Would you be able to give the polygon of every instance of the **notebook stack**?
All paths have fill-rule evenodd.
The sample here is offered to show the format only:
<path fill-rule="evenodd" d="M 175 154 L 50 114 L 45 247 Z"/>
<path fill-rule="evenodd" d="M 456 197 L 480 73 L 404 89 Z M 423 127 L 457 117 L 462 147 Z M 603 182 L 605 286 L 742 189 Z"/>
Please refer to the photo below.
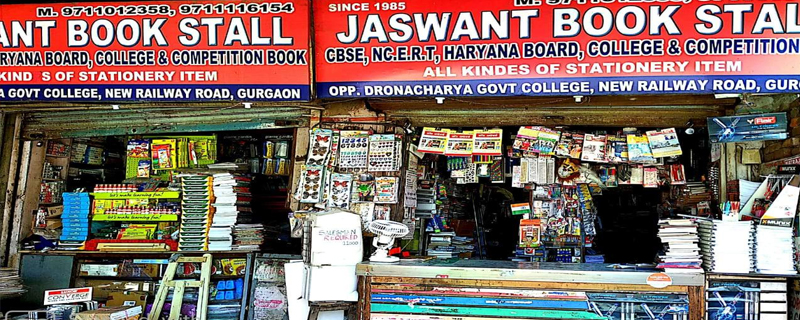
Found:
<path fill-rule="evenodd" d="M 660 256 L 660 262 L 657 268 L 662 268 L 668 273 L 702 273 L 700 250 L 698 244 L 697 226 L 692 220 L 684 219 L 659 220 L 659 230 L 658 235 L 665 247 L 665 255 Z"/>
<path fill-rule="evenodd" d="M 756 261 L 756 268 L 757 272 L 767 274 L 797 274 L 794 258 L 794 252 L 793 231 L 791 227 L 770 226 L 758 225 L 756 229 L 755 245 Z"/>
<path fill-rule="evenodd" d="M 241 224 L 237 223 L 234 227 L 233 235 L 234 241 L 232 248 L 233 250 L 242 251 L 258 251 L 264 242 L 264 226 L 261 224 Z"/>
<path fill-rule="evenodd" d="M 213 192 L 215 199 L 213 206 L 215 208 L 209 235 L 209 250 L 214 251 L 230 251 L 233 243 L 232 229 L 236 222 L 238 214 L 236 206 L 236 196 L 234 189 L 236 182 L 233 175 L 228 173 L 213 174 Z"/>
<path fill-rule="evenodd" d="M 428 245 L 427 255 L 432 256 L 439 258 L 450 258 L 459 256 L 456 249 L 452 244 L 453 238 L 456 234 L 453 232 L 440 232 L 431 235 Z"/>
<path fill-rule="evenodd" d="M 701 251 L 703 258 L 703 266 L 708 272 L 727 273 L 749 273 L 754 271 L 754 251 L 753 253 L 755 227 L 752 221 L 723 221 L 717 220 L 711 221 L 705 220 L 699 222 L 698 231 L 700 237 Z"/>
<path fill-rule="evenodd" d="M 59 240 L 59 250 L 79 250 L 87 239 L 89 232 L 89 225 L 90 201 L 88 193 L 63 193 L 63 203 L 64 207 L 61 218 L 63 228 Z"/>
<path fill-rule="evenodd" d="M 184 251 L 201 251 L 208 250 L 209 228 L 211 223 L 212 209 L 212 177 L 203 175 L 188 175 L 182 177 L 182 192 L 183 196 L 182 203 L 182 212 L 179 240 L 179 250 Z"/>

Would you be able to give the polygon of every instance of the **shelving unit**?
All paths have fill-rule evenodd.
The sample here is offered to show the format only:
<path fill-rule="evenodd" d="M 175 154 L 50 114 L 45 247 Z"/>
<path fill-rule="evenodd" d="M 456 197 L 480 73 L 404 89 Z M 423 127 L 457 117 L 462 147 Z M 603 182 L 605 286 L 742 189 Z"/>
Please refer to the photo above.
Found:
<path fill-rule="evenodd" d="M 138 294 L 147 294 L 147 303 L 151 303 L 157 291 L 158 283 L 163 276 L 170 257 L 175 252 L 84 252 L 61 252 L 62 255 L 70 255 L 74 257 L 73 267 L 74 271 L 71 286 L 75 287 L 94 286 L 94 300 L 107 301 L 106 295 L 110 292 L 132 291 Z M 251 301 L 250 281 L 253 269 L 254 254 L 247 252 L 216 252 L 212 254 L 216 266 L 221 265 L 223 259 L 239 259 L 244 260 L 245 264 L 241 274 L 225 274 L 218 268 L 211 278 L 209 310 L 226 304 L 233 305 L 238 305 L 236 319 L 245 320 L 249 309 L 247 301 Z M 215 299 L 215 286 L 220 281 L 234 281 L 242 278 L 243 286 L 241 299 Z M 117 275 L 90 275 L 82 274 L 81 270 L 93 265 L 116 266 Z M 179 274 L 174 279 L 195 279 L 199 275 L 193 274 Z M 196 300 L 185 299 L 184 304 L 196 302 Z M 202 253 L 184 253 L 188 256 L 204 254 Z M 178 267 L 179 273 L 187 269 Z"/>

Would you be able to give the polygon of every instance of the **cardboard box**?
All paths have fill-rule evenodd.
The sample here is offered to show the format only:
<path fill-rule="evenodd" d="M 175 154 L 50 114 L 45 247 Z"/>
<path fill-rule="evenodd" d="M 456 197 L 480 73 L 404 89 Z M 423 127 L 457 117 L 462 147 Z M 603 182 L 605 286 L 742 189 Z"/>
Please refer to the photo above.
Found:
<path fill-rule="evenodd" d="M 137 320 L 143 314 L 143 307 L 126 307 L 109 307 L 78 313 L 75 318 L 77 320 Z"/>
<path fill-rule="evenodd" d="M 160 276 L 160 264 L 136 264 L 127 262 L 122 265 L 119 273 L 120 277 L 143 277 L 156 278 Z"/>
<path fill-rule="evenodd" d="M 144 309 L 146 306 L 148 295 L 148 293 L 142 292 L 135 292 L 117 291 L 111 293 L 108 297 L 106 305 L 108 307 L 117 307 L 121 306 L 132 307 L 136 306 L 140 307 Z"/>
<path fill-rule="evenodd" d="M 83 276 L 112 276 L 110 277 L 118 276 L 119 272 L 119 265 L 115 264 L 81 264 L 80 269 L 80 274 Z"/>
<path fill-rule="evenodd" d="M 107 299 L 111 293 L 119 291 L 127 291 L 142 292 L 154 295 L 156 283 L 149 281 L 130 281 L 108 280 L 89 279 L 85 281 L 85 286 L 94 288 L 93 295 L 94 299 Z"/>

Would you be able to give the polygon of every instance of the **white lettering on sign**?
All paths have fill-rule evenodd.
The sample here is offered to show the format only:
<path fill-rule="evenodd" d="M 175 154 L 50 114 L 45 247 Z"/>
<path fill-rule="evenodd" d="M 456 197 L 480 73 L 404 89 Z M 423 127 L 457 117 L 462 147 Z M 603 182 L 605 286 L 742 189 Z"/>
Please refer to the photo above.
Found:
<path fill-rule="evenodd" d="M 44 305 L 64 304 L 91 301 L 92 297 L 93 288 L 89 287 L 84 288 L 75 288 L 55 290 L 51 290 L 45 291 L 44 296 Z"/>

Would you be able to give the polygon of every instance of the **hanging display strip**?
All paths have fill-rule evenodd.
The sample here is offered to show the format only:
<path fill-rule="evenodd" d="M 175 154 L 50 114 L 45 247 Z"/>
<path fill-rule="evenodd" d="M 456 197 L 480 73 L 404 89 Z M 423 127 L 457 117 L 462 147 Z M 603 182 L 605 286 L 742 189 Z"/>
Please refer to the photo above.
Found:
<path fill-rule="evenodd" d="M 321 98 L 353 98 L 414 96 L 443 97 L 447 96 L 594 95 L 734 93 L 757 92 L 765 93 L 796 92 L 795 69 L 800 51 L 800 39 L 788 38 L 797 28 L 797 8 L 794 2 L 744 4 L 734 0 L 721 0 L 709 5 L 703 1 L 651 3 L 604 2 L 600 8 L 593 1 L 493 1 L 471 0 L 445 2 L 418 0 L 389 3 L 373 0 L 359 2 L 356 11 L 334 0 L 314 1 L 314 22 L 318 88 Z"/>
<path fill-rule="evenodd" d="M 308 0 L 289 0 L 273 3 L 239 3 L 224 1 L 184 1 L 108 2 L 8 5 L 0 6 L 0 16 L 13 19 L 0 24 L 0 47 L 12 56 L 3 59 L 3 65 L 15 70 L 0 86 L 0 101 L 120 101 L 306 101 L 310 100 L 310 9 Z"/>

